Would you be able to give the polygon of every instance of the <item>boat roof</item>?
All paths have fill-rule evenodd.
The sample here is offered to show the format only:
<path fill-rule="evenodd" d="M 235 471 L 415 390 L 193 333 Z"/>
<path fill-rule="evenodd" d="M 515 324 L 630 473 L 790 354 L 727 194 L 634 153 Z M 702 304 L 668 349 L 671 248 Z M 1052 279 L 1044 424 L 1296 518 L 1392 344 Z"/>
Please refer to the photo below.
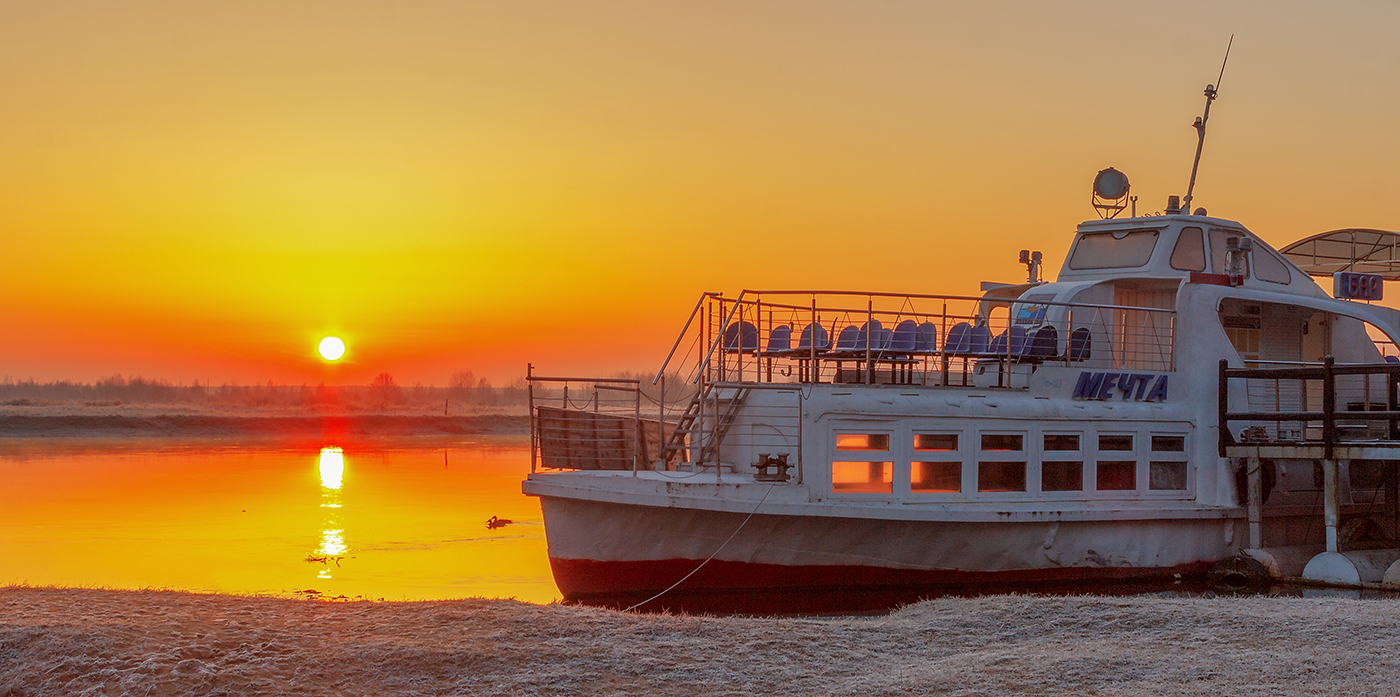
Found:
<path fill-rule="evenodd" d="M 1314 276 L 1330 276 L 1339 271 L 1378 274 L 1391 281 L 1400 280 L 1400 233 L 1368 228 L 1345 228 L 1317 234 L 1287 245 L 1280 252 L 1288 259 L 1307 273 Z"/>
<path fill-rule="evenodd" d="M 1311 296 L 1327 295 L 1312 279 L 1310 274 L 1237 221 L 1203 215 L 1175 214 L 1087 221 L 1079 224 L 1056 282 L 1103 281 L 1126 278 L 1189 279 L 1195 274 L 1219 275 L 1224 257 L 1223 244 L 1230 238 L 1248 238 L 1252 243 L 1251 258 L 1243 285 L 1280 293 Z M 1087 237 L 1105 240 L 1101 235 L 1112 235 L 1115 240 L 1126 240 L 1132 233 L 1154 232 L 1156 237 L 1141 240 L 1134 253 L 1121 264 L 1092 261 L 1076 255 Z M 1174 258 L 1180 236 L 1187 230 L 1197 230 L 1202 244 L 1195 247 L 1197 264 L 1185 264 Z"/>

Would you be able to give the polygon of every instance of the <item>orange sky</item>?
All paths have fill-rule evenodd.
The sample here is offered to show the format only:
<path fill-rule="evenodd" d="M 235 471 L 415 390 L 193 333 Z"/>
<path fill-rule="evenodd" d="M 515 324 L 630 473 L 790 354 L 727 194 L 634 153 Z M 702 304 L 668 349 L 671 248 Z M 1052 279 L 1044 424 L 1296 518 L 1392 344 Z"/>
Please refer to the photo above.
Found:
<path fill-rule="evenodd" d="M 1112 165 L 1130 174 L 1143 211 L 1159 210 L 1167 194 L 1184 194 L 1204 85 L 1214 80 L 1227 37 L 1237 34 L 1220 101 L 1214 107 L 1196 203 L 1242 222 L 1276 244 L 1343 225 L 1400 229 L 1393 201 L 1400 155 L 1400 4 L 1377 2 L 1334 7 L 1311 3 L 1017 3 L 499 3 L 11 2 L 0 9 L 0 377 L 90 380 L 116 372 L 183 380 L 361 383 L 386 369 L 403 382 L 441 383 L 464 367 L 501 381 L 521 374 L 527 360 L 554 374 L 655 368 L 700 291 L 783 286 L 969 293 L 980 280 L 1017 280 L 1016 250 L 1038 247 L 1057 268 L 1075 223 L 1092 216 L 1088 185 L 1095 171 Z M 345 365 L 327 367 L 314 357 L 315 342 L 337 333 L 351 346 Z"/>

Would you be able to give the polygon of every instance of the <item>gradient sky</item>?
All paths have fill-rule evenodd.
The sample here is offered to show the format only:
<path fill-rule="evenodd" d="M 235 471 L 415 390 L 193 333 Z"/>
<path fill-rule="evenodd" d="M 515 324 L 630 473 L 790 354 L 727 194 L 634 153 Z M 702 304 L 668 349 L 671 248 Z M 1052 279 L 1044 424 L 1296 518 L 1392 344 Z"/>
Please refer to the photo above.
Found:
<path fill-rule="evenodd" d="M 1184 194 L 1205 83 L 1214 81 L 1229 34 L 1237 35 L 1220 98 L 1214 107 L 1196 200 L 1215 215 L 1239 220 L 1276 245 L 1338 226 L 1399 227 L 1400 3 L 882 3 L 4 2 L 0 14 L 0 376 L 88 380 L 119 372 L 178 380 L 362 383 L 383 370 L 406 382 L 442 383 L 465 367 L 500 381 L 522 374 L 526 360 L 553 374 L 656 368 L 700 291 L 766 287 L 838 287 L 930 293 L 971 293 L 979 280 L 1018 280 L 1017 249 L 1040 248 L 1057 269 L 1076 222 L 1093 217 L 1088 188 L 1095 171 L 1113 165 L 1131 176 L 1142 213 L 1160 210 L 1168 194 Z M 343 335 L 351 349 L 344 365 L 325 366 L 313 351 L 326 334 Z"/>

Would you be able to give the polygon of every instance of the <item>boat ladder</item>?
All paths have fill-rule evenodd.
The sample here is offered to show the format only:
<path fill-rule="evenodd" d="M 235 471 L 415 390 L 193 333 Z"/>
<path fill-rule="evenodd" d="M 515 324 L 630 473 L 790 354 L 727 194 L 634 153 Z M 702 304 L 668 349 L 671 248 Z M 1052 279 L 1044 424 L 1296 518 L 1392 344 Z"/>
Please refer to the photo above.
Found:
<path fill-rule="evenodd" d="M 727 433 L 751 392 L 751 387 L 717 387 L 708 384 L 702 392 L 693 397 L 686 410 L 680 418 L 661 454 L 662 460 L 668 463 L 676 456 L 686 451 L 691 443 L 701 442 L 698 462 L 717 461 L 717 447 Z M 718 419 L 713 415 L 719 413 Z"/>

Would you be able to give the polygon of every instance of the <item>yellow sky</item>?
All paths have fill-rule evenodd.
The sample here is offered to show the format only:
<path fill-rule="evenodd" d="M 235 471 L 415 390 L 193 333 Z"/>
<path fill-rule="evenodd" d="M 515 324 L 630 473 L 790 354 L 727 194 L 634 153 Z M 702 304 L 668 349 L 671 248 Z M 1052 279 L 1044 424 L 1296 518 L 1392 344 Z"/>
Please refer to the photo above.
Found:
<path fill-rule="evenodd" d="M 1075 223 L 1090 217 L 1089 181 L 1104 166 L 1128 172 L 1145 213 L 1185 190 L 1204 84 L 1214 81 L 1227 38 L 1237 36 L 1220 98 L 1214 109 L 1196 200 L 1214 215 L 1238 219 L 1277 245 L 1343 225 L 1400 229 L 1391 196 L 1399 184 L 1400 6 L 1393 3 L 1013 3 L 499 3 L 7 2 L 0 12 L 0 376 L 88 380 L 115 372 L 182 379 L 360 382 L 385 369 L 404 382 L 440 383 L 464 367 L 500 380 L 520 374 L 527 360 L 554 374 L 656 367 L 699 291 L 788 286 L 969 293 L 979 280 L 1016 280 L 1016 250 L 1037 247 L 1056 268 Z M 314 358 L 315 341 L 331 332 L 347 337 L 349 363 L 329 369 Z"/>

